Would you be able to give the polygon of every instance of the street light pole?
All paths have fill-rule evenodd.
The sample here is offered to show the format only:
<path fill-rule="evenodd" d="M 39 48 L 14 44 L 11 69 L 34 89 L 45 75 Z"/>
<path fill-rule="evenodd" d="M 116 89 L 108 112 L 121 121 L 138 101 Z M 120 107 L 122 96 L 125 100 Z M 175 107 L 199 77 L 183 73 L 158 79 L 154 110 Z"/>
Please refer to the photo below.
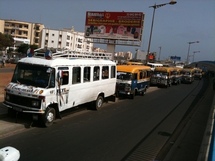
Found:
<path fill-rule="evenodd" d="M 193 61 L 194 63 L 194 59 L 195 53 L 199 53 L 201 51 L 194 51 L 193 54 Z"/>
<path fill-rule="evenodd" d="M 148 63 L 148 56 L 150 52 L 150 50 L 152 35 L 153 27 L 154 23 L 155 9 L 159 8 L 168 4 L 173 5 L 177 3 L 175 0 L 170 0 L 172 1 L 168 3 L 160 4 L 156 5 L 156 2 L 155 5 L 151 6 L 148 7 L 153 8 L 153 13 L 151 25 L 151 28 L 149 40 L 147 52 L 147 56 L 146 60 Z"/>
<path fill-rule="evenodd" d="M 162 48 L 160 45 L 159 50 L 159 55 L 158 60 L 160 61 L 161 50 Z"/>
<path fill-rule="evenodd" d="M 188 42 L 189 46 L 188 47 L 188 52 L 187 57 L 186 64 L 189 64 L 189 55 L 190 49 L 190 45 L 195 43 L 199 43 L 199 41 L 196 41 L 192 42 Z"/>

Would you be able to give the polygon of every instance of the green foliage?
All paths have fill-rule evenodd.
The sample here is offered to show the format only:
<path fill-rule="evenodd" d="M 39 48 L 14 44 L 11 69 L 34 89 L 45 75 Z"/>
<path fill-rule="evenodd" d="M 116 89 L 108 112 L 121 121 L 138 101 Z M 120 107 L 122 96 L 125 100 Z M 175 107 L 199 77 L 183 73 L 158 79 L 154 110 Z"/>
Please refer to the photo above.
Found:
<path fill-rule="evenodd" d="M 20 53 L 27 53 L 27 51 L 29 47 L 29 45 L 27 44 L 22 44 L 18 47 L 17 51 Z"/>
<path fill-rule="evenodd" d="M 36 49 L 39 47 L 36 45 L 31 45 L 25 44 L 21 44 L 18 48 L 17 52 L 18 51 L 20 53 L 27 54 L 27 50 L 30 48 Z"/>
<path fill-rule="evenodd" d="M 13 46 L 14 42 L 14 40 L 11 35 L 5 34 L 0 33 L 0 50 L 4 50 L 5 48 Z"/>

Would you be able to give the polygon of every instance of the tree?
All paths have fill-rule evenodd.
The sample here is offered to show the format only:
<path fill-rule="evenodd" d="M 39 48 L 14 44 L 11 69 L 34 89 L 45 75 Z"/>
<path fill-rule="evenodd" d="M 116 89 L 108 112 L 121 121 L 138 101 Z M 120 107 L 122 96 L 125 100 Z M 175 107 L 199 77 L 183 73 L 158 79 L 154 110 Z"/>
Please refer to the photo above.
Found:
<path fill-rule="evenodd" d="M 18 47 L 18 50 L 16 50 L 20 53 L 27 54 L 27 51 L 29 48 L 36 49 L 39 47 L 36 45 L 22 44 Z"/>
<path fill-rule="evenodd" d="M 20 53 L 25 53 L 26 55 L 28 48 L 29 50 L 29 45 L 27 44 L 22 44 L 18 47 L 17 51 Z"/>
<path fill-rule="evenodd" d="M 14 42 L 14 40 L 11 35 L 5 34 L 0 33 L 0 50 L 3 50 L 8 47 L 13 46 Z"/>

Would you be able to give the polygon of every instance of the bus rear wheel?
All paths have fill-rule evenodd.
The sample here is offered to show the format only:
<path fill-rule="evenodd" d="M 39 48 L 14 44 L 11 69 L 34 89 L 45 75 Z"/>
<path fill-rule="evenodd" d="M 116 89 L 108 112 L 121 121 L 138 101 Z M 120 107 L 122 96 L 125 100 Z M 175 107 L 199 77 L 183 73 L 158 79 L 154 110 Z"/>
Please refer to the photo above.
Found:
<path fill-rule="evenodd" d="M 95 110 L 99 110 L 102 106 L 104 102 L 104 100 L 103 96 L 99 95 L 96 100 L 94 104 L 94 106 Z"/>
<path fill-rule="evenodd" d="M 47 109 L 44 115 L 43 114 L 43 118 L 42 121 L 44 126 L 47 127 L 51 126 L 53 123 L 56 117 L 56 112 L 54 108 L 47 108 Z"/>

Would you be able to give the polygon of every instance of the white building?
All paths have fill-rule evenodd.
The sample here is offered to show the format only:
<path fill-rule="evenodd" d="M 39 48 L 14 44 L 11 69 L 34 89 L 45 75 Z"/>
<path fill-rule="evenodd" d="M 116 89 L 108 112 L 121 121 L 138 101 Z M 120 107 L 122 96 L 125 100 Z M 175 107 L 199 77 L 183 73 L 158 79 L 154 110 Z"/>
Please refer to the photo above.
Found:
<path fill-rule="evenodd" d="M 90 39 L 84 37 L 84 33 L 80 32 L 75 32 L 74 29 L 69 29 L 57 30 L 45 28 L 42 30 L 41 43 L 41 48 L 47 47 L 51 48 L 55 48 L 66 49 L 75 51 L 80 52 L 92 52 L 93 47 L 93 43 L 91 43 Z"/>

